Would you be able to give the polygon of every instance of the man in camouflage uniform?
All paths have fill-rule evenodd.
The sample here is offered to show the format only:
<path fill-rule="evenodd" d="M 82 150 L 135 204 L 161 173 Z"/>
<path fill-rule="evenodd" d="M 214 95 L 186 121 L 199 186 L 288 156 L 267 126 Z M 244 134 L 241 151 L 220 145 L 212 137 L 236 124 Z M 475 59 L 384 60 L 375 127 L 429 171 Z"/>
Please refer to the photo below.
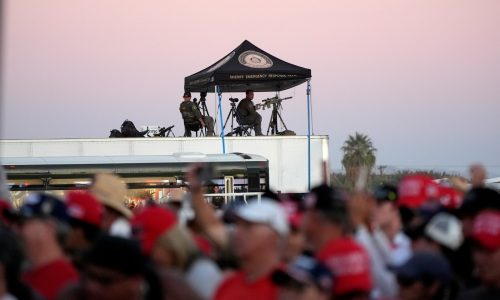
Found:
<path fill-rule="evenodd" d="M 180 105 L 179 109 L 181 113 L 184 122 L 185 130 L 184 137 L 191 137 L 191 131 L 190 127 L 200 125 L 207 128 L 207 136 L 214 136 L 214 121 L 212 117 L 206 116 L 202 116 L 196 104 L 191 101 L 191 92 L 185 92 L 183 96 L 184 101 Z"/>
<path fill-rule="evenodd" d="M 246 97 L 240 101 L 237 108 L 237 112 L 239 117 L 239 121 L 240 125 L 249 125 L 253 127 L 256 136 L 263 136 L 262 132 L 261 127 L 262 118 L 260 114 L 256 112 L 255 107 L 252 101 L 254 97 L 254 93 L 253 90 L 246 90 Z"/>

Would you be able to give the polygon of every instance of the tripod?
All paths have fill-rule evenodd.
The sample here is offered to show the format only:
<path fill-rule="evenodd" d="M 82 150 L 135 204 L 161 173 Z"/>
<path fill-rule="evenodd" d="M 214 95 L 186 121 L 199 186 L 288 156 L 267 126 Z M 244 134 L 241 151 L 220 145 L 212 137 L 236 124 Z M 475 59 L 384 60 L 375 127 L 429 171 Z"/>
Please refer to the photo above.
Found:
<path fill-rule="evenodd" d="M 278 134 L 278 118 L 281 123 L 281 125 L 286 129 L 284 130 L 288 130 L 283 120 L 279 111 L 281 108 L 281 101 L 276 101 L 272 103 L 273 107 L 273 108 L 270 121 L 268 127 L 268 129 L 266 135 L 269 135 L 270 130 L 271 131 L 271 135 L 275 135 Z"/>
<path fill-rule="evenodd" d="M 203 116 L 210 116 L 210 115 L 207 108 L 206 103 L 206 98 L 204 97 L 200 97 L 200 99 L 197 104 L 197 106 Z"/>
<path fill-rule="evenodd" d="M 235 99 L 229 98 L 230 102 L 231 108 L 229 112 L 225 121 L 222 134 L 223 134 L 229 119 L 231 116 L 231 134 L 234 130 L 234 119 L 235 119 L 237 115 L 236 108 L 236 104 L 238 100 L 239 99 Z"/>

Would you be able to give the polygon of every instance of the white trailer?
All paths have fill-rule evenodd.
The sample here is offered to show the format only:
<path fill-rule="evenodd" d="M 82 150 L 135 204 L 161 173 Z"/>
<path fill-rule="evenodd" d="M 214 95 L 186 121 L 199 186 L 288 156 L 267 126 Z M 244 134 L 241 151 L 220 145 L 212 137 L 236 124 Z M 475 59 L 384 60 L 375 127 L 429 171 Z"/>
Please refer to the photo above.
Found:
<path fill-rule="evenodd" d="M 126 138 L 82 139 L 25 140 L 0 140 L 0 156 L 4 161 L 8 158 L 29 158 L 60 157 L 66 159 L 73 157 L 104 157 L 127 156 L 131 158 L 141 159 L 145 156 L 171 155 L 184 152 L 197 152 L 207 154 L 222 154 L 221 138 L 215 137 L 205 137 L 181 138 Z M 309 176 L 308 171 L 308 143 L 307 136 L 273 136 L 255 137 L 225 137 L 226 153 L 238 153 L 256 154 L 268 159 L 269 163 L 269 184 L 271 189 L 287 193 L 307 193 Z M 329 141 L 328 136 L 311 136 L 311 164 L 310 173 L 311 187 L 321 183 L 323 179 L 323 174 L 329 175 Z M 326 173 L 322 169 L 322 161 L 326 162 Z"/>

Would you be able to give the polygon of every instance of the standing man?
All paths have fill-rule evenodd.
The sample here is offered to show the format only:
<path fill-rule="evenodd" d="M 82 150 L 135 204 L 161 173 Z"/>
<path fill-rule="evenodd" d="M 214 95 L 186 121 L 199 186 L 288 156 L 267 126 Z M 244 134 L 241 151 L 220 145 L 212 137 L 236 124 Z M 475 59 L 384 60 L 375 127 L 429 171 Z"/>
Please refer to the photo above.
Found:
<path fill-rule="evenodd" d="M 241 100 L 237 107 L 237 112 L 239 116 L 239 120 L 242 124 L 239 125 L 251 125 L 255 131 L 255 136 L 263 136 L 262 132 L 261 127 L 262 118 L 260 114 L 256 112 L 255 107 L 252 101 L 254 97 L 254 93 L 253 90 L 247 90 L 245 98 Z"/>
<path fill-rule="evenodd" d="M 268 198 L 263 197 L 260 202 L 255 201 L 238 209 L 236 213 L 237 219 L 233 237 L 234 241 L 234 252 L 241 262 L 241 268 L 225 279 L 216 292 L 214 300 L 230 300 L 234 299 L 243 300 L 277 300 L 279 290 L 277 285 L 272 280 L 272 273 L 281 267 L 281 251 L 288 233 L 288 224 L 285 211 L 279 204 Z"/>
<path fill-rule="evenodd" d="M 212 117 L 208 116 L 202 116 L 196 104 L 191 101 L 191 92 L 185 92 L 183 96 L 183 101 L 180 105 L 179 109 L 181 113 L 184 122 L 185 132 L 184 137 L 191 137 L 191 131 L 189 127 L 193 125 L 196 126 L 200 123 L 202 127 L 207 127 L 207 136 L 214 136 L 214 121 Z"/>
<path fill-rule="evenodd" d="M 370 258 L 364 248 L 351 237 L 351 221 L 349 217 L 345 195 L 339 191 L 325 185 L 321 185 L 311 190 L 304 200 L 305 209 L 302 225 L 310 250 L 314 251 L 316 259 L 328 267 L 335 277 L 335 282 L 332 289 L 332 295 L 335 299 L 352 300 L 369 300 L 372 289 Z"/>

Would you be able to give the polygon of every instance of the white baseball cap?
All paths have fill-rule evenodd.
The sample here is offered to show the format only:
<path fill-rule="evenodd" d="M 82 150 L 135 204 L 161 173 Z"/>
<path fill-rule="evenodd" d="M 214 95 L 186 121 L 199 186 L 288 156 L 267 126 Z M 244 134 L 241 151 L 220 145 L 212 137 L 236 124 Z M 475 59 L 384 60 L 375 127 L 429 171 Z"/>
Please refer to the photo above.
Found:
<path fill-rule="evenodd" d="M 253 223 L 266 224 L 275 231 L 281 236 L 285 236 L 288 234 L 289 228 L 286 212 L 280 204 L 272 199 L 263 197 L 260 202 L 256 200 L 251 202 L 247 205 L 241 206 L 236 212 L 236 216 L 246 221 Z"/>
<path fill-rule="evenodd" d="M 460 220 L 451 214 L 442 212 L 435 215 L 429 222 L 424 229 L 427 236 L 432 239 L 439 244 L 444 246 L 452 250 L 457 250 L 461 245 L 463 241 L 462 225 Z"/>

